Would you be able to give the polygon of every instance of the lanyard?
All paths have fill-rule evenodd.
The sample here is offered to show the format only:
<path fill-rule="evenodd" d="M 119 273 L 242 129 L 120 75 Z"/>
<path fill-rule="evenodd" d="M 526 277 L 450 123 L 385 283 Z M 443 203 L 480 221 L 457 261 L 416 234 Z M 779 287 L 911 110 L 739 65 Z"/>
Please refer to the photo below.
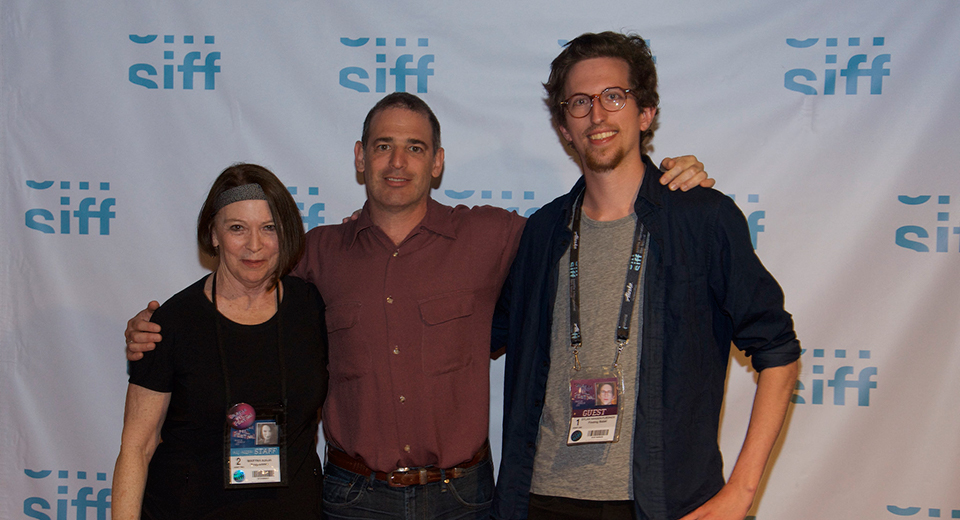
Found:
<path fill-rule="evenodd" d="M 643 258 L 643 254 L 649 234 L 638 218 L 635 226 L 632 252 L 629 260 L 621 303 L 616 333 L 617 349 L 613 365 L 619 368 L 619 358 L 622 351 L 628 343 L 630 326 Z M 582 344 L 580 329 L 579 272 L 580 227 L 581 219 L 582 196 L 574 203 L 574 213 L 572 226 L 573 240 L 570 252 L 570 304 L 571 344 L 574 354 L 576 371 L 580 370 L 579 350 Z"/>
<path fill-rule="evenodd" d="M 232 397 L 229 374 L 226 361 L 226 355 L 225 348 L 223 343 L 221 325 L 221 317 L 217 305 L 217 272 L 213 272 L 213 280 L 211 294 L 216 312 L 215 323 L 216 321 L 216 333 L 217 341 L 220 357 L 220 362 L 225 384 L 225 395 L 228 407 L 235 402 Z M 280 319 L 280 286 L 281 282 L 278 279 L 276 290 L 276 318 L 277 348 L 278 362 L 280 374 L 281 406 L 286 404 L 287 391 L 286 384 L 286 374 L 282 343 L 282 339 Z"/>

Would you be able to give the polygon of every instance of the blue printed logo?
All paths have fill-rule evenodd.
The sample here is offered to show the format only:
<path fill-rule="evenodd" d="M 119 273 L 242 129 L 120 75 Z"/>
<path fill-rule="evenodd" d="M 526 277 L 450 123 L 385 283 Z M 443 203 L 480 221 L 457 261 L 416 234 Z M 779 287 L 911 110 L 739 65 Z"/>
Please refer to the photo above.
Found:
<path fill-rule="evenodd" d="M 814 70 L 806 68 L 795 68 L 786 72 L 784 78 L 784 88 L 807 95 L 836 95 L 838 69 L 844 81 L 845 95 L 855 95 L 859 93 L 860 78 L 867 78 L 869 82 L 869 91 L 871 95 L 881 95 L 883 78 L 891 73 L 886 66 L 891 60 L 890 53 L 880 53 L 885 43 L 885 37 L 872 37 L 872 46 L 861 45 L 861 38 L 857 37 L 846 38 L 848 52 L 841 55 L 839 44 L 841 38 L 823 38 L 826 49 L 822 78 Z M 789 38 L 785 40 L 788 46 L 799 49 L 814 48 L 822 39 L 810 38 L 802 40 Z M 844 69 L 839 68 L 841 63 L 845 63 Z M 821 67 L 814 66 L 819 71 Z"/>
<path fill-rule="evenodd" d="M 195 74 L 201 74 L 205 90 L 215 90 L 215 76 L 222 68 L 216 63 L 221 57 L 221 52 L 209 49 L 215 42 L 215 37 L 209 35 L 195 40 L 194 36 L 184 35 L 181 39 L 181 44 L 188 47 L 177 46 L 175 35 L 164 35 L 162 43 L 162 61 L 150 63 L 137 63 L 129 67 L 128 76 L 130 82 L 150 89 L 158 89 L 158 83 L 152 77 L 159 80 L 157 64 L 163 70 L 162 81 L 163 89 L 176 89 L 176 76 L 181 77 L 180 88 L 186 90 L 194 89 Z M 131 42 L 140 45 L 151 45 L 158 39 L 158 35 L 139 36 L 132 34 L 128 36 Z M 176 64 L 176 73 L 173 71 Z"/>
<path fill-rule="evenodd" d="M 847 350 L 841 349 L 834 350 L 832 363 L 828 363 L 824 349 L 813 349 L 814 364 L 812 366 L 813 379 L 806 384 L 798 380 L 795 387 L 796 393 L 792 396 L 791 401 L 796 404 L 807 404 L 820 405 L 824 404 L 825 386 L 832 389 L 833 396 L 832 403 L 836 406 L 847 406 L 847 388 L 855 389 L 856 400 L 857 406 L 865 407 L 870 405 L 870 390 L 877 388 L 878 383 L 874 378 L 878 373 L 877 366 L 854 366 L 854 362 L 848 361 Z M 869 363 L 872 353 L 868 350 L 858 350 L 857 354 L 858 364 Z M 832 378 L 826 379 L 827 374 L 833 374 Z M 808 349 L 803 349 L 801 355 L 805 354 Z"/>
<path fill-rule="evenodd" d="M 50 201 L 46 204 L 49 209 L 37 208 L 27 210 L 25 214 L 25 225 L 29 228 L 48 234 L 67 234 L 76 233 L 82 235 L 90 234 L 92 219 L 97 219 L 99 223 L 92 228 L 100 235 L 110 235 L 110 220 L 116 217 L 116 212 L 111 209 L 117 204 L 114 197 L 103 197 L 103 192 L 110 191 L 110 182 L 98 182 L 100 198 L 98 202 L 97 194 L 91 192 L 91 182 L 76 182 L 76 191 L 72 191 L 72 181 L 44 181 L 40 182 L 28 180 L 25 185 L 32 190 L 45 191 L 59 185 L 59 191 L 50 191 L 59 195 L 59 206 L 54 208 L 49 204 L 55 204 L 56 196 L 47 197 Z"/>
<path fill-rule="evenodd" d="M 899 227 L 896 231 L 895 240 L 896 245 L 919 252 L 931 252 L 931 245 L 936 252 L 949 252 L 950 235 L 960 235 L 960 226 L 951 227 L 949 223 L 950 219 L 949 206 L 951 198 L 949 195 L 941 195 L 936 198 L 936 223 L 932 227 L 928 222 L 927 227 L 916 225 L 907 225 Z M 932 201 L 935 197 L 928 195 L 924 195 L 913 197 L 905 195 L 899 195 L 898 202 L 910 206 L 919 206 Z M 960 244 L 954 249 L 960 252 Z"/>
<path fill-rule="evenodd" d="M 753 209 L 756 207 L 743 207 L 739 208 L 747 215 L 747 220 L 752 243 L 754 250 L 758 249 L 758 235 L 766 229 L 764 225 L 759 222 L 765 218 L 765 210 Z M 747 204 L 760 204 L 760 194 L 747 194 Z M 727 194 L 732 199 L 736 201 L 736 194 Z"/>
<path fill-rule="evenodd" d="M 485 204 L 501 206 L 508 211 L 514 211 L 523 216 L 528 217 L 538 210 L 540 206 L 531 206 L 535 197 L 535 191 L 516 192 L 516 200 L 514 191 L 504 190 L 497 192 L 493 190 L 466 190 L 462 191 L 448 190 L 443 190 L 443 195 L 449 200 L 445 202 L 454 205 L 460 204 L 469 205 L 481 205 Z M 500 193 L 499 203 L 494 202 L 494 193 Z M 515 206 L 510 204 L 521 204 Z"/>
<path fill-rule="evenodd" d="M 902 508 L 892 505 L 887 505 L 887 511 L 897 516 L 914 516 L 919 514 L 923 508 L 919 507 L 910 507 Z M 941 508 L 927 508 L 927 518 L 941 518 Z M 960 509 L 952 509 L 950 518 L 955 519 L 960 519 Z"/>
<path fill-rule="evenodd" d="M 300 194 L 299 188 L 295 186 L 287 186 L 288 191 L 293 195 L 301 214 L 305 229 L 307 231 L 325 223 L 325 217 L 321 215 L 325 208 L 325 204 L 321 202 L 313 202 L 308 204 L 300 201 L 298 195 L 303 196 L 304 195 L 315 198 L 319 198 L 319 187 L 307 187 L 305 194 Z"/>
<path fill-rule="evenodd" d="M 23 513 L 26 517 L 45 520 L 74 518 L 78 520 L 86 520 L 88 508 L 94 508 L 97 520 L 107 520 L 107 511 L 111 506 L 111 489 L 107 481 L 107 474 L 103 472 L 95 472 L 95 480 L 88 478 L 88 471 L 74 471 L 74 479 L 70 478 L 70 471 L 34 470 L 24 469 L 24 474 L 31 479 L 46 479 L 56 473 L 56 478 L 45 482 L 51 483 L 51 493 L 45 497 L 29 497 L 23 501 Z M 52 495 L 52 488 L 55 482 L 56 494 Z"/>
<path fill-rule="evenodd" d="M 394 78 L 393 89 L 397 92 L 408 92 L 407 77 L 411 76 L 416 80 L 416 93 L 426 93 L 428 89 L 428 77 L 434 75 L 434 69 L 430 67 L 435 60 L 434 54 L 421 54 L 429 44 L 428 38 L 416 38 L 417 54 L 403 52 L 408 50 L 408 38 L 394 38 L 394 52 L 388 52 L 388 38 L 371 38 L 365 37 L 354 39 L 344 37 L 339 39 L 343 45 L 353 48 L 363 48 L 373 39 L 375 44 L 363 50 L 362 56 L 369 59 L 372 50 L 375 63 L 366 65 L 366 67 L 354 66 L 345 67 L 339 71 L 340 86 L 360 92 L 371 92 L 371 83 L 376 93 L 387 93 L 387 73 Z M 370 81 L 371 76 L 369 72 L 371 67 L 374 72 L 374 80 Z"/>

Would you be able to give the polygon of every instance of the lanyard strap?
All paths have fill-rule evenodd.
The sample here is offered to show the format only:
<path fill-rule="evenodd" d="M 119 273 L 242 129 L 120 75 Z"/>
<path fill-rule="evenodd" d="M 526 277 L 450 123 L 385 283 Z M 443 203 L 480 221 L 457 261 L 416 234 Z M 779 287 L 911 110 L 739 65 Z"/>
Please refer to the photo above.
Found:
<path fill-rule="evenodd" d="M 630 324 L 637 293 L 644 252 L 649 234 L 637 218 L 634 234 L 633 246 L 627 269 L 616 332 L 617 348 L 613 365 L 619 368 L 619 356 L 629 341 Z M 571 344 L 574 354 L 575 370 L 579 371 L 581 367 L 579 352 L 582 342 L 580 323 L 579 266 L 580 231 L 582 200 L 582 196 L 574 203 L 574 213 L 572 226 L 573 238 L 570 254 L 570 304 Z"/>
<path fill-rule="evenodd" d="M 229 374 L 226 361 L 226 354 L 223 342 L 223 336 L 221 326 L 221 314 L 218 309 L 217 302 L 217 272 L 214 270 L 211 294 L 216 313 L 215 317 L 217 342 L 220 358 L 220 362 L 224 380 L 226 402 L 228 407 L 234 403 L 231 390 Z M 276 319 L 277 351 L 278 363 L 280 375 L 281 407 L 285 406 L 287 396 L 285 363 L 283 354 L 282 335 L 282 329 L 280 321 L 280 285 L 282 282 L 278 280 L 276 290 Z"/>

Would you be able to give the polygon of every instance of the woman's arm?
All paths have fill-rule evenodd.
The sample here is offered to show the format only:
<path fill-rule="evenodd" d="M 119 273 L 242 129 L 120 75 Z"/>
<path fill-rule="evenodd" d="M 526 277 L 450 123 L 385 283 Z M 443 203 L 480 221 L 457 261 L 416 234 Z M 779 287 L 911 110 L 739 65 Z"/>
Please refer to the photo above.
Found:
<path fill-rule="evenodd" d="M 148 465 L 160 440 L 160 433 L 170 401 L 171 394 L 158 392 L 130 383 L 127 390 L 120 452 L 115 467 L 112 488 L 112 519 L 117 520 L 139 520 Z"/>

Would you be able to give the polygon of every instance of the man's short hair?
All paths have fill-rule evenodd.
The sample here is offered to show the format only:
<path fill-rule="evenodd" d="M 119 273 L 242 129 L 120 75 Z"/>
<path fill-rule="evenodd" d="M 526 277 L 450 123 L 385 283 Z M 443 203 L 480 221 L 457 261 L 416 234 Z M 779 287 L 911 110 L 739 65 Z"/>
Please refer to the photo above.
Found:
<path fill-rule="evenodd" d="M 575 64 L 587 59 L 605 57 L 624 59 L 628 65 L 630 85 L 616 85 L 631 90 L 640 108 L 658 108 L 659 102 L 657 72 L 649 47 L 640 36 L 632 33 L 626 34 L 609 31 L 598 33 L 584 33 L 566 44 L 564 50 L 552 61 L 549 81 L 543 84 L 547 94 L 546 102 L 555 124 L 564 125 L 564 109 L 559 103 L 565 99 L 564 87 L 570 70 Z M 641 134 L 641 146 L 652 138 L 654 124 Z"/>
<path fill-rule="evenodd" d="M 363 124 L 361 140 L 364 149 L 368 145 L 370 126 L 374 117 L 381 112 L 390 108 L 400 108 L 412 111 L 421 115 L 428 119 L 432 129 L 433 149 L 434 154 L 441 146 L 440 123 L 430 107 L 419 96 L 404 92 L 395 92 L 384 97 L 368 112 Z"/>

